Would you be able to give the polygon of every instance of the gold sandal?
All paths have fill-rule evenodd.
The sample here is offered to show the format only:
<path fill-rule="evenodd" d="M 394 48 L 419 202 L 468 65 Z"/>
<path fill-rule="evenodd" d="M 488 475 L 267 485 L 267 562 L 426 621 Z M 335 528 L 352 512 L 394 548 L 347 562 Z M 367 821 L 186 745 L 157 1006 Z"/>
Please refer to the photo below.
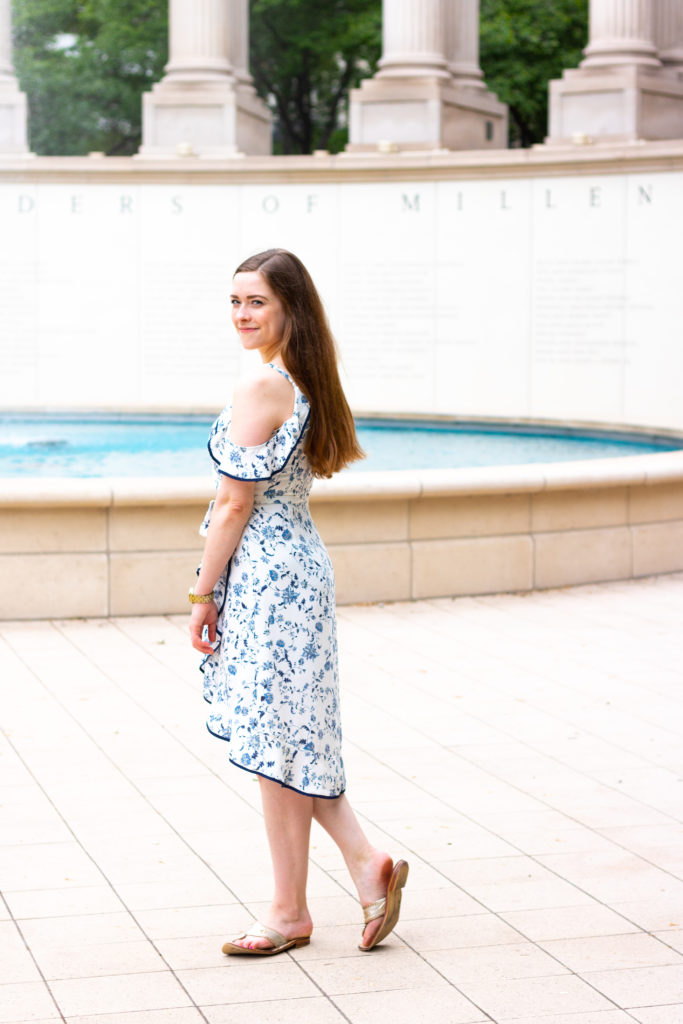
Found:
<path fill-rule="evenodd" d="M 367 907 L 363 907 L 364 919 L 363 934 L 368 923 L 381 918 L 382 922 L 370 945 L 366 946 L 359 943 L 358 948 L 362 951 L 369 951 L 381 942 L 395 927 L 398 922 L 401 904 L 402 890 L 406 883 L 410 866 L 403 860 L 399 860 L 394 866 L 388 883 L 386 897 L 381 898 Z"/>
<path fill-rule="evenodd" d="M 299 948 L 310 943 L 310 935 L 288 939 L 278 932 L 255 920 L 247 931 L 235 937 L 235 942 L 228 941 L 222 947 L 222 952 L 227 955 L 245 955 L 270 956 L 278 954 L 292 948 Z M 267 938 L 273 945 L 268 948 L 253 948 L 245 947 L 235 944 L 236 940 L 247 938 Z"/>

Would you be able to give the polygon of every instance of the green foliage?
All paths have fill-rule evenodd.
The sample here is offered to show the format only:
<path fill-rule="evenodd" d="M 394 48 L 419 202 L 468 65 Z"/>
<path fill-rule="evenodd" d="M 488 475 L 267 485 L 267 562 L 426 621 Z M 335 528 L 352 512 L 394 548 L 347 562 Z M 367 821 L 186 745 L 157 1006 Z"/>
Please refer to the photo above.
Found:
<path fill-rule="evenodd" d="M 588 38 L 588 0 L 481 0 L 480 41 L 480 62 L 487 85 L 510 109 L 510 145 L 526 147 L 544 140 L 547 130 L 548 81 L 561 77 L 563 69 L 577 66 Z"/>
<path fill-rule="evenodd" d="M 348 91 L 374 72 L 381 50 L 381 0 L 272 0 L 250 0 L 251 71 L 258 92 L 271 108 L 276 118 L 275 151 L 285 153 L 309 153 L 316 149 L 342 150 L 347 140 L 346 119 Z"/>
<path fill-rule="evenodd" d="M 141 134 L 141 93 L 160 77 L 167 58 L 168 0 L 14 0 L 13 21 L 15 40 L 14 61 L 21 87 L 28 94 L 30 113 L 30 144 L 33 151 L 41 154 L 72 155 L 97 150 L 113 155 L 130 154 L 139 149 Z"/>

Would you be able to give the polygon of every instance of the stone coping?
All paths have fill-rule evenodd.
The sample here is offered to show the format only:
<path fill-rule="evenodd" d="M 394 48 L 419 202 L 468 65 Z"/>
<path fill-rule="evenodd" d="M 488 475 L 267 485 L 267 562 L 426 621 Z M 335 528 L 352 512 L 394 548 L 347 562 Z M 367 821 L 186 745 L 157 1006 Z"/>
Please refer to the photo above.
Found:
<path fill-rule="evenodd" d="M 248 183 L 369 180 L 424 180 L 542 176 L 652 170 L 680 170 L 683 166 L 683 139 L 611 143 L 593 143 L 589 141 L 570 145 L 539 145 L 526 149 L 448 151 L 444 150 L 391 153 L 382 152 L 279 156 L 237 156 L 230 158 L 171 157 L 167 158 L 86 156 L 55 157 L 9 154 L 0 155 L 0 180 L 11 182 L 72 181 L 92 183 L 124 180 L 190 182 L 194 181 Z"/>
<path fill-rule="evenodd" d="M 683 455 L 682 451 L 570 462 L 460 468 L 343 473 L 329 480 L 315 480 L 311 502 L 373 501 L 378 498 L 405 499 L 467 495 L 505 494 L 649 485 L 683 481 Z M 68 506 L 99 507 L 181 505 L 209 500 L 214 492 L 209 477 L 30 478 L 0 477 L 0 508 L 56 508 Z"/>

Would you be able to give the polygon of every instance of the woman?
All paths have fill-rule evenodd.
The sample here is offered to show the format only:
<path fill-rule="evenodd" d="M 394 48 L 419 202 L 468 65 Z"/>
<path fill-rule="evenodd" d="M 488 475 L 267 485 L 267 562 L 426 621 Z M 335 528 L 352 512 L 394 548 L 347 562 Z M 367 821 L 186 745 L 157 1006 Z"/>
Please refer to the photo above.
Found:
<path fill-rule="evenodd" d="M 222 947 L 225 954 L 272 955 L 309 943 L 313 923 L 305 900 L 311 823 L 314 817 L 338 844 L 357 889 L 365 920 L 359 948 L 368 952 L 387 936 L 397 923 L 408 865 L 371 846 L 346 799 L 339 714 L 334 579 L 330 560 L 309 514 L 308 499 L 313 476 L 327 477 L 363 455 L 338 375 L 335 346 L 317 290 L 303 264 L 289 251 L 274 249 L 245 260 L 235 272 L 231 296 L 232 318 L 244 348 L 258 351 L 263 365 L 237 387 L 232 402 L 213 425 L 208 447 L 218 476 L 216 497 L 202 527 L 207 539 L 196 585 L 190 593 L 192 608 L 190 631 L 193 646 L 207 656 L 202 664 L 206 698 L 211 705 L 208 730 L 227 741 L 230 761 L 258 776 L 274 875 L 274 896 L 263 924 L 256 922 Z"/>

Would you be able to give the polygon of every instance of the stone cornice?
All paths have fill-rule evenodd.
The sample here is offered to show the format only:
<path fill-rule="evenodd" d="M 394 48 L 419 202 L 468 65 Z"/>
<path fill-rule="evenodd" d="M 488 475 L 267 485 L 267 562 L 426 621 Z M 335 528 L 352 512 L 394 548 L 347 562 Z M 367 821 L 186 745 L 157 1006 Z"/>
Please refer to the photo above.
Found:
<path fill-rule="evenodd" d="M 0 183 L 86 183 L 261 184 L 416 181 L 507 179 L 634 172 L 675 171 L 683 169 L 683 139 L 662 141 L 615 144 L 549 145 L 527 149 L 354 154 L 299 156 L 240 157 L 231 159 L 106 157 L 25 157 L 9 155 L 0 155 Z"/>

